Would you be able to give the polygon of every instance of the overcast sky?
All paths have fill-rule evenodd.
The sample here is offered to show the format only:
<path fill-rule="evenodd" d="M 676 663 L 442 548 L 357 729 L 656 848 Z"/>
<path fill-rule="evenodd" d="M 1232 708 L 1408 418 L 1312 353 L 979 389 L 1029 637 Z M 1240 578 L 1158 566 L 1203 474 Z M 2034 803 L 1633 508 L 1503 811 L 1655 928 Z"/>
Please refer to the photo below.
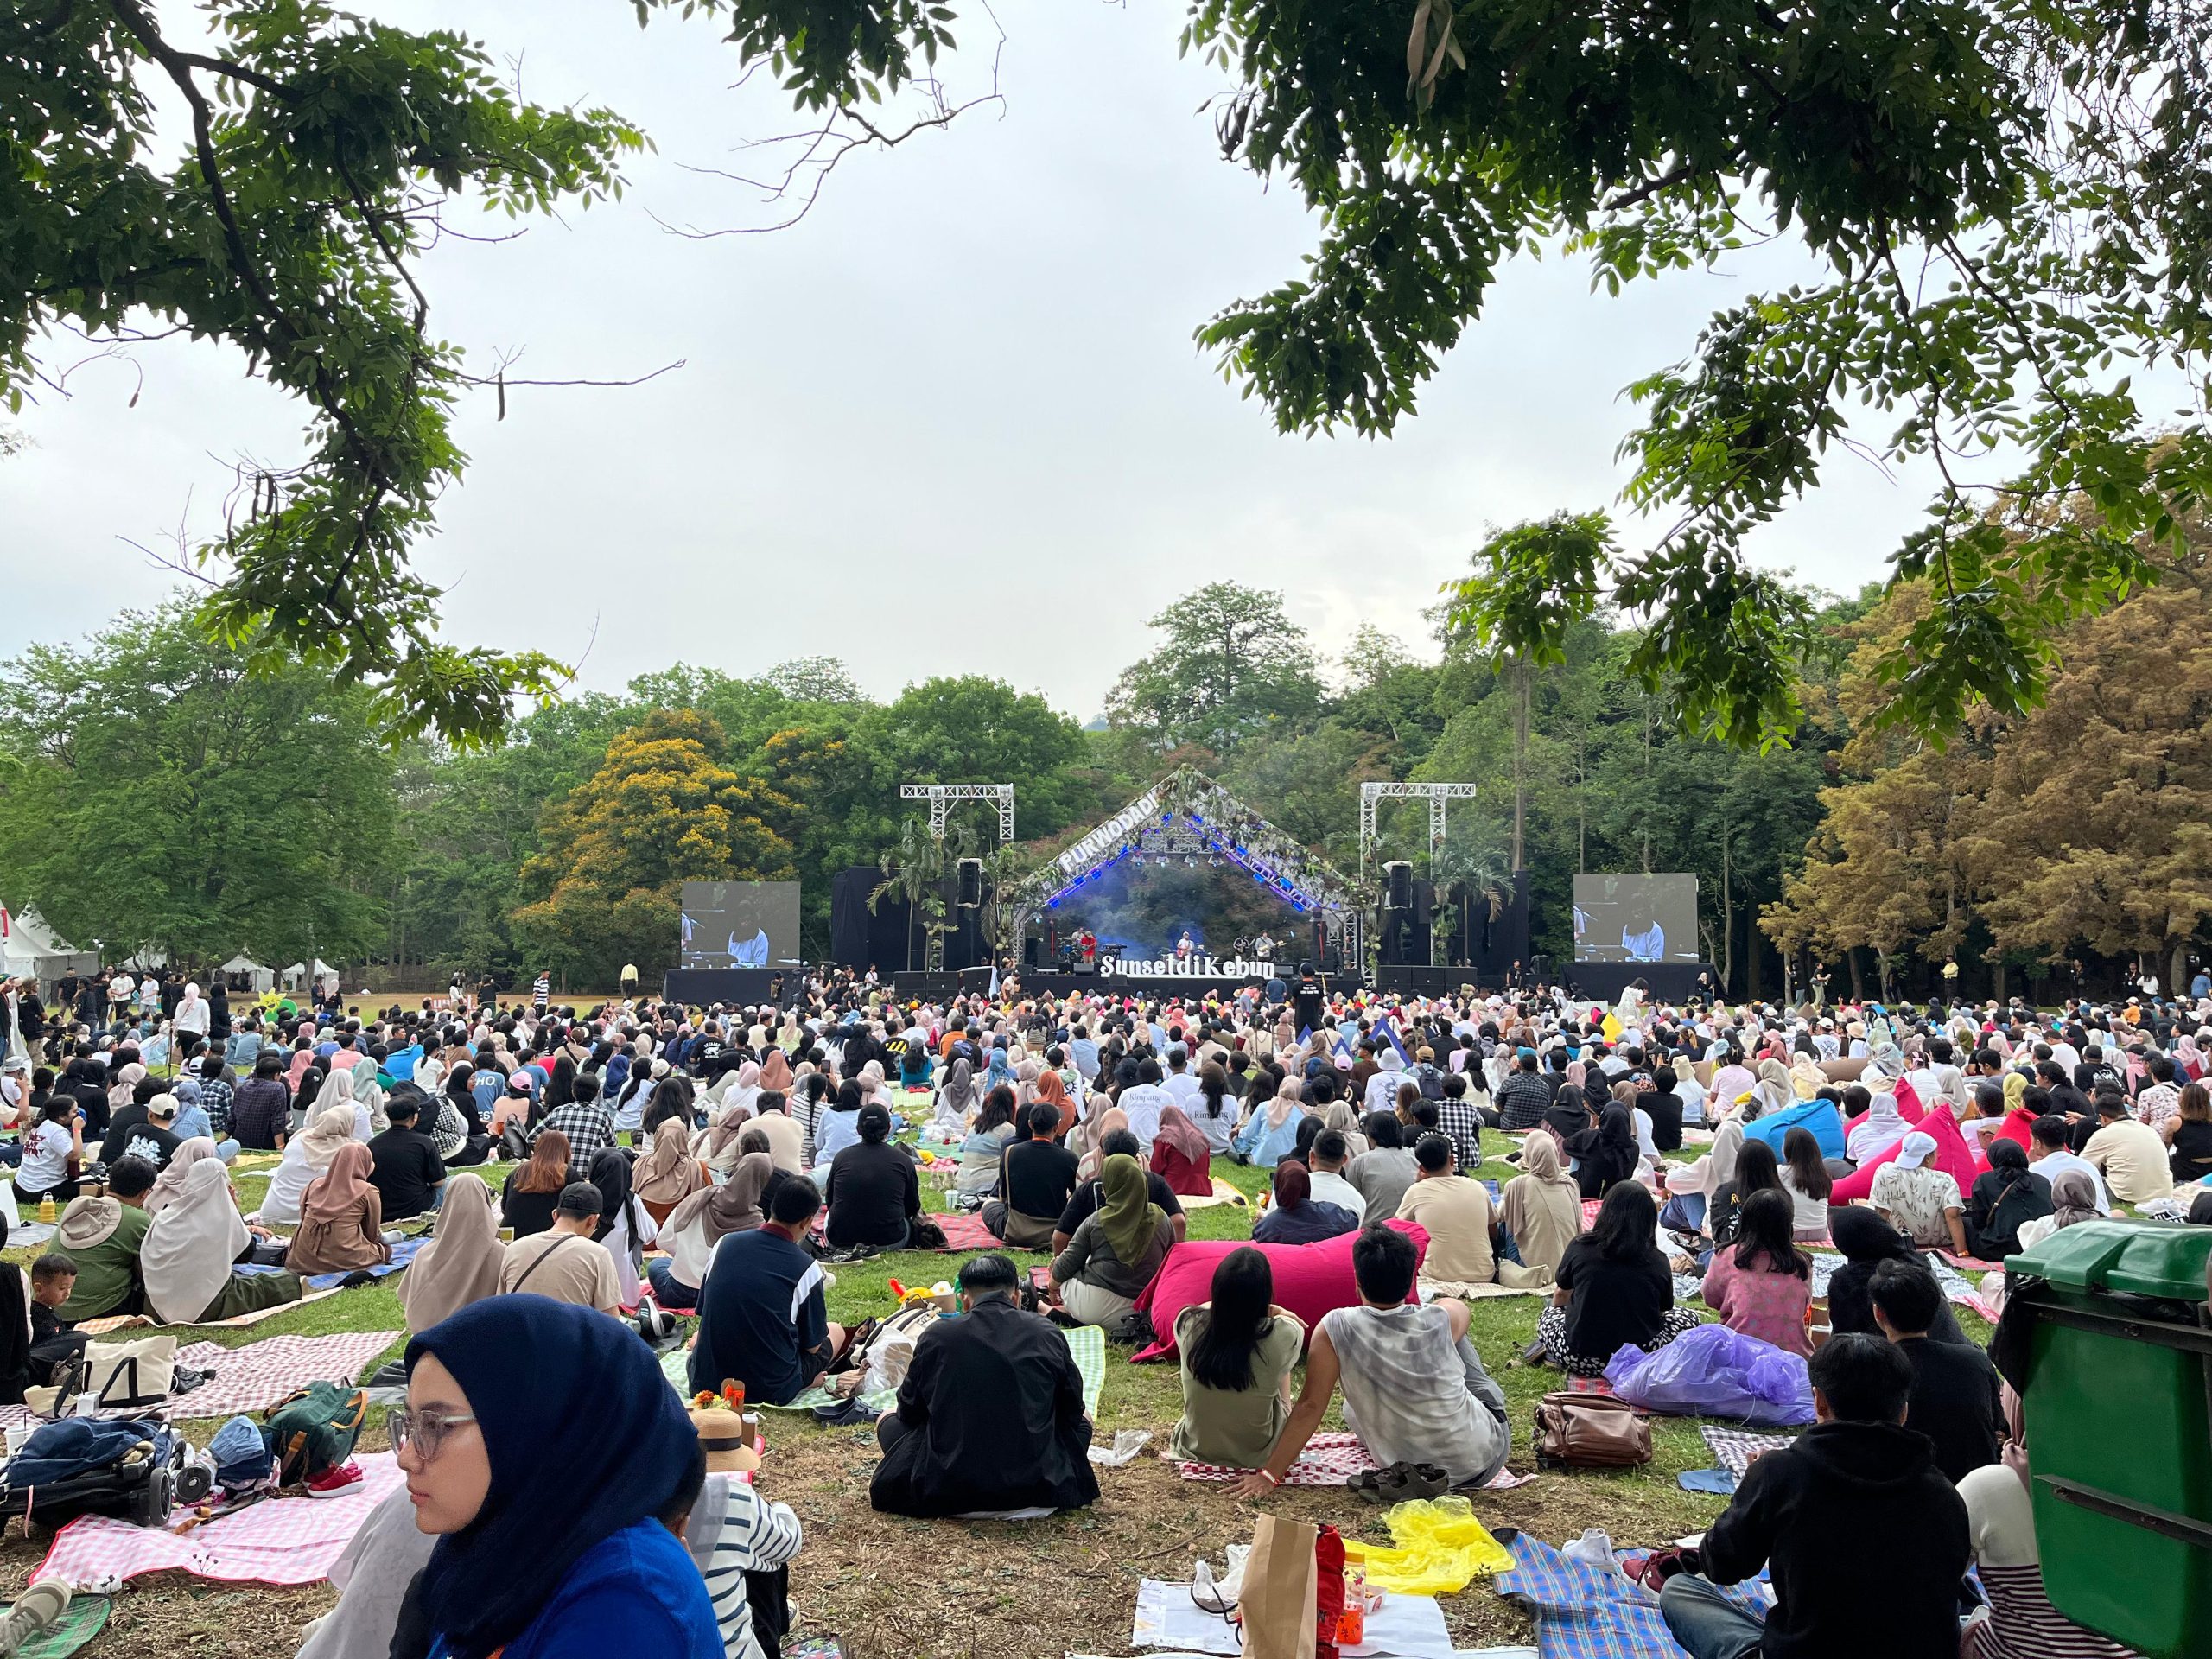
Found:
<path fill-rule="evenodd" d="M 530 98 L 609 105 L 645 125 L 659 148 L 632 163 L 628 196 L 496 247 L 448 243 L 425 263 L 435 329 L 485 365 L 499 348 L 527 348 L 518 374 L 617 378 L 683 359 L 685 367 L 634 389 L 516 391 L 499 424 L 488 393 L 463 404 L 458 432 L 473 461 L 419 562 L 449 592 L 443 627 L 456 641 L 537 647 L 582 664 L 582 683 L 602 690 L 679 659 L 748 675 L 796 655 L 838 655 L 878 696 L 931 674 L 989 672 L 1088 718 L 1122 666 L 1150 647 L 1146 620 L 1180 591 L 1219 578 L 1286 591 L 1292 616 L 1336 651 L 1362 619 L 1425 645 L 1421 611 L 1491 525 L 1613 503 L 1626 474 L 1613 452 L 1632 416 L 1619 388 L 1687 353 L 1704 317 L 1742 292 L 1808 274 L 1786 249 L 1605 299 L 1572 262 L 1516 264 L 1395 439 L 1282 437 L 1192 344 L 1192 331 L 1222 306 L 1294 273 L 1315 231 L 1293 194 L 1219 159 L 1202 102 L 1221 82 L 1175 49 L 1181 10 L 1066 0 L 1002 0 L 1004 101 L 888 153 L 850 156 L 802 224 L 777 234 L 687 241 L 657 225 L 766 226 L 779 210 L 691 166 L 760 167 L 732 146 L 796 124 L 764 82 L 732 92 L 735 58 L 707 26 L 663 18 L 641 33 L 622 0 L 378 1 L 358 8 L 397 22 L 446 22 L 523 63 Z M 243 373 L 243 359 L 215 346 L 168 343 L 81 369 L 22 420 L 34 447 L 0 467 L 0 653 L 82 634 L 173 584 L 124 541 L 213 528 L 234 456 L 294 461 L 304 410 Z M 1929 499 L 1928 481 L 1837 454 L 1829 483 L 1758 542 L 1762 560 L 1840 591 L 1872 578 Z M 988 91 L 989 22 L 963 4 L 953 95 Z"/>

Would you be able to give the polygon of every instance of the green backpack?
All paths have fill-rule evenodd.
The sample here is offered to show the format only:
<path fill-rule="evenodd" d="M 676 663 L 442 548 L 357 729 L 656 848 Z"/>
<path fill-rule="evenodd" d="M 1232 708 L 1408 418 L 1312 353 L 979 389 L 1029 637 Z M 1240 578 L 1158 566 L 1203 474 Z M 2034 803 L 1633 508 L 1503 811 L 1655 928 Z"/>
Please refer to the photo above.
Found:
<path fill-rule="evenodd" d="M 263 1433 L 276 1465 L 279 1485 L 289 1485 L 312 1479 L 344 1463 L 353 1452 L 365 1421 L 368 1401 L 365 1391 L 332 1382 L 317 1382 L 293 1394 L 267 1410 Z"/>

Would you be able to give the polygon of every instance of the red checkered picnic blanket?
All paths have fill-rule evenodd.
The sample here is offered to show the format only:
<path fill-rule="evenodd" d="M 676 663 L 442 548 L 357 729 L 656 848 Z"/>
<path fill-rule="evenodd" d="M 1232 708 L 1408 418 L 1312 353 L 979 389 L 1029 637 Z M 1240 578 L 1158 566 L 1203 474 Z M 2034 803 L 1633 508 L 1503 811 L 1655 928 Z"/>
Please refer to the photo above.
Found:
<path fill-rule="evenodd" d="M 1315 1433 L 1281 1481 L 1285 1486 L 1344 1486 L 1355 1475 L 1378 1466 L 1355 1434 L 1346 1432 Z M 1228 1482 L 1251 1471 L 1245 1469 L 1183 1460 L 1177 1465 L 1182 1479 L 1204 1482 Z"/>
<path fill-rule="evenodd" d="M 263 1410 L 316 1380 L 353 1382 L 365 1368 L 403 1335 L 396 1331 L 269 1337 L 234 1349 L 204 1342 L 179 1348 L 175 1357 L 178 1365 L 215 1373 L 212 1380 L 197 1389 L 170 1399 L 156 1414 L 170 1419 L 214 1418 Z M 39 1421 L 23 1406 L 0 1407 L 0 1426 L 30 1425 Z M 125 1416 L 144 1414 L 118 1411 L 107 1415 Z"/>
<path fill-rule="evenodd" d="M 111 1576 L 127 1578 L 173 1568 L 220 1581 L 295 1586 L 321 1582 L 375 1506 L 404 1480 L 391 1452 L 360 1454 L 363 1481 L 338 1497 L 272 1497 L 181 1535 L 104 1516 L 84 1516 L 60 1530 L 35 1577 L 58 1576 L 76 1586 Z M 178 1510 L 169 1517 L 172 1528 L 189 1519 L 189 1511 Z"/>

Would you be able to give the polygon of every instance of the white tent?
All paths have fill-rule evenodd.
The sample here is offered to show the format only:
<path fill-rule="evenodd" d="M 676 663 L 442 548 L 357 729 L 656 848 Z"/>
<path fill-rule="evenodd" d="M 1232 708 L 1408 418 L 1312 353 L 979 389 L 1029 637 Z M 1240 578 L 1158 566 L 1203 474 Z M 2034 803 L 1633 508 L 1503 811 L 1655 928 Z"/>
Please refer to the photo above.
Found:
<path fill-rule="evenodd" d="M 55 936 L 34 910 L 14 913 L 0 904 L 0 977 L 34 977 L 46 983 L 68 974 L 96 972 L 99 965 L 98 953 L 80 951 Z"/>
<path fill-rule="evenodd" d="M 283 969 L 283 982 L 288 990 L 302 989 L 311 971 L 305 963 L 296 962 Z M 317 957 L 311 969 L 314 982 L 318 985 L 326 982 L 336 983 L 337 970 Z"/>
<path fill-rule="evenodd" d="M 257 963 L 241 952 L 220 965 L 216 972 L 232 991 L 250 990 L 257 995 L 273 989 L 276 976 L 273 968 Z"/>

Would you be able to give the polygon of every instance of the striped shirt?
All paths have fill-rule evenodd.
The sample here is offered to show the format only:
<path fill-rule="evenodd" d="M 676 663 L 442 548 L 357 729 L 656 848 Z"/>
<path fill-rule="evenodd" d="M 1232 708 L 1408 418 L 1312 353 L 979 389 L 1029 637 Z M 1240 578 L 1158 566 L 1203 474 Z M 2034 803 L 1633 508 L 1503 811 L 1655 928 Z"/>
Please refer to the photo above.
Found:
<path fill-rule="evenodd" d="M 730 1476 L 724 1518 L 703 1573 L 727 1659 L 768 1659 L 756 1636 L 744 1573 L 776 1568 L 795 1559 L 803 1541 L 801 1524 L 788 1505 L 765 1501 L 748 1482 Z"/>

